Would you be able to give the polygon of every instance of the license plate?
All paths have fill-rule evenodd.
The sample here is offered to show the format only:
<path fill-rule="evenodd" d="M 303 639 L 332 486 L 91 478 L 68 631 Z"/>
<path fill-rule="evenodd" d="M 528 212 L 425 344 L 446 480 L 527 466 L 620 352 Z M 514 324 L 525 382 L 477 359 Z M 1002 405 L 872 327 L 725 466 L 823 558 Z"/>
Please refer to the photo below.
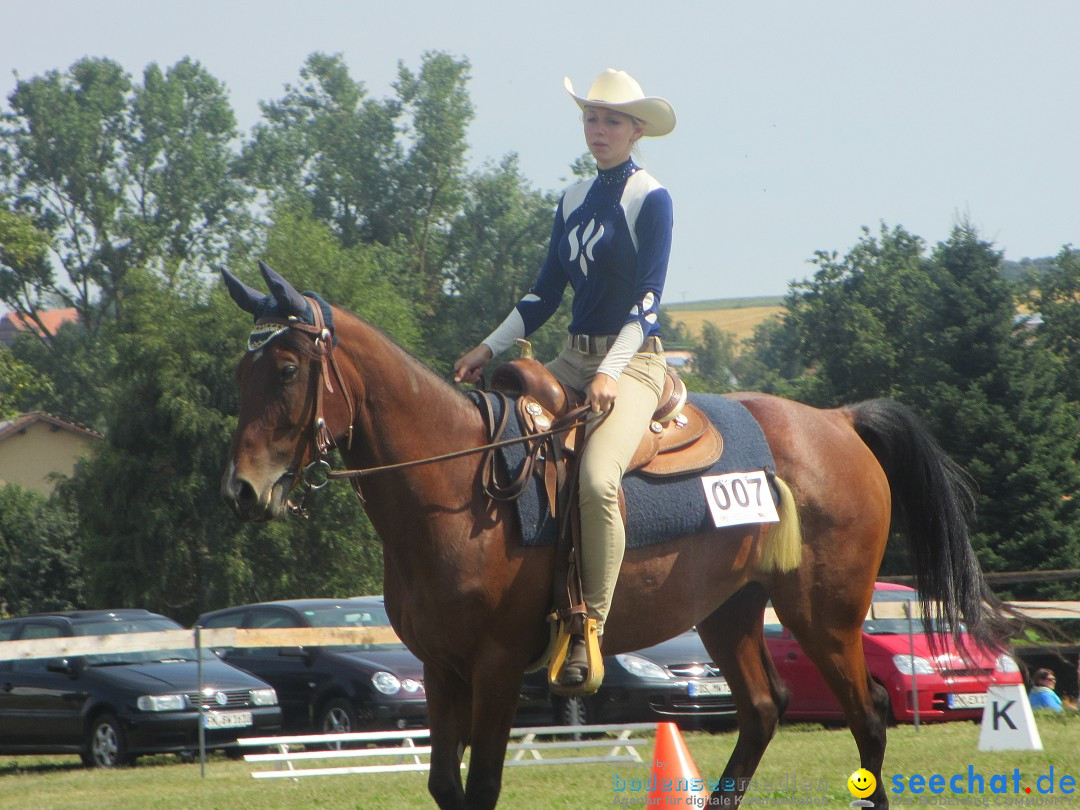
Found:
<path fill-rule="evenodd" d="M 205 713 L 203 718 L 204 728 L 210 729 L 233 728 L 247 727 L 253 725 L 253 716 L 251 712 L 236 711 L 238 712 L 209 712 Z"/>
<path fill-rule="evenodd" d="M 973 708 L 982 708 L 986 705 L 987 699 L 987 693 L 955 694 L 949 693 L 948 704 L 950 708 L 958 709 Z"/>
<path fill-rule="evenodd" d="M 703 682 L 690 682 L 688 685 L 688 692 L 690 696 L 704 696 L 731 695 L 731 689 L 729 685 L 726 681 L 707 681 Z"/>

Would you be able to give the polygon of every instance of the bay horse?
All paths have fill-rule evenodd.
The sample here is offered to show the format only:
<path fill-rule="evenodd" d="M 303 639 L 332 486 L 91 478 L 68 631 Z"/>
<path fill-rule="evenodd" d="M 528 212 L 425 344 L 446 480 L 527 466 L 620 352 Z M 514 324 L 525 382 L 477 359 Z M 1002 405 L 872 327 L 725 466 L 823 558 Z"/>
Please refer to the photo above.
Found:
<path fill-rule="evenodd" d="M 889 698 L 867 672 L 860 635 L 891 525 L 907 529 L 919 594 L 958 635 L 962 623 L 985 646 L 999 649 L 1005 624 L 972 553 L 967 530 L 974 498 L 961 471 L 906 407 L 885 399 L 825 410 L 758 393 L 733 394 L 760 423 L 774 457 L 777 475 L 791 488 L 798 515 L 785 508 L 782 521 L 801 521 L 801 562 L 791 571 L 766 564 L 770 534 L 758 524 L 706 531 L 648 548 L 627 549 L 603 640 L 605 656 L 648 647 L 697 625 L 702 642 L 729 682 L 737 709 L 738 738 L 711 801 L 731 807 L 739 801 L 782 717 L 789 696 L 763 641 L 763 612 L 768 600 L 820 671 L 841 704 L 864 767 L 876 777 L 875 807 L 889 806 L 881 779 Z M 440 808 L 492 808 L 499 797 L 505 753 L 524 672 L 547 647 L 555 552 L 552 546 L 523 546 L 514 507 L 482 496 L 479 455 L 472 453 L 425 465 L 392 468 L 354 484 L 384 548 L 384 600 L 393 628 L 423 662 L 431 732 L 430 793 Z M 307 298 L 260 261 L 271 295 L 263 295 L 223 270 L 230 294 L 259 323 L 238 366 L 239 414 L 220 493 L 240 520 L 263 521 L 286 515 L 288 493 L 332 440 L 350 468 L 382 467 L 479 447 L 489 440 L 487 428 L 476 405 L 368 322 L 315 296 Z M 461 780 L 464 747 L 472 747 L 467 779 Z"/>

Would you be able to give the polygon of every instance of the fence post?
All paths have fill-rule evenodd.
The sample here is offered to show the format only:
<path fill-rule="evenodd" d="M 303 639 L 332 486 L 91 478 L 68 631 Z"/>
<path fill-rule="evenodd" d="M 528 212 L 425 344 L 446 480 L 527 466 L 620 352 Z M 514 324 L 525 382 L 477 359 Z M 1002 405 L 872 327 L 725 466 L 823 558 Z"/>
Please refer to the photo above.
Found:
<path fill-rule="evenodd" d="M 200 776 L 205 779 L 205 767 L 206 761 L 204 716 L 202 648 L 201 641 L 201 628 L 197 625 L 194 629 L 194 640 L 197 663 L 197 678 L 198 696 L 197 700 L 198 732 L 198 742 L 200 769 Z"/>

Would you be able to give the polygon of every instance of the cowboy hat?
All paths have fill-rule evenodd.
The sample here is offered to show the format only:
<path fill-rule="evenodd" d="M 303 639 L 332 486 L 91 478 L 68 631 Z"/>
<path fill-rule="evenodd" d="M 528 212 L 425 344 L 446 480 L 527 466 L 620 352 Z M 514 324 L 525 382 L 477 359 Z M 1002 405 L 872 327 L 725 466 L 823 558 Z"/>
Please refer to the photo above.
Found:
<path fill-rule="evenodd" d="M 588 106 L 610 109 L 632 116 L 643 122 L 643 134 L 647 136 L 662 136 L 672 131 L 676 121 L 674 110 L 667 100 L 657 97 L 646 97 L 637 81 L 624 71 L 608 68 L 594 80 L 587 95 L 583 97 L 576 94 L 569 76 L 564 78 L 564 87 L 583 110 Z"/>

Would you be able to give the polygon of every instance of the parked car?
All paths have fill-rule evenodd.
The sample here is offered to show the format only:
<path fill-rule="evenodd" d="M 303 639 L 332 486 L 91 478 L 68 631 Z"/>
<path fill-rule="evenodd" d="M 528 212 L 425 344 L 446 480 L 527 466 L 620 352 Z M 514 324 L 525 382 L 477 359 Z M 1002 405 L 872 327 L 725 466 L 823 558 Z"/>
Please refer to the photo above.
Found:
<path fill-rule="evenodd" d="M 266 681 L 278 691 L 286 731 L 298 733 L 336 733 L 372 729 L 427 727 L 427 712 L 422 663 L 399 642 L 374 644 L 259 648 L 225 648 L 217 650 L 224 660 Z M 380 596 L 345 599 L 310 599 L 277 601 L 228 608 L 206 613 L 196 623 L 203 628 L 296 628 L 389 626 L 390 622 Z"/>
<path fill-rule="evenodd" d="M 585 698 L 563 698 L 548 691 L 546 668 L 526 676 L 518 709 L 517 722 L 569 724 L 674 721 L 685 727 L 699 727 L 733 717 L 736 712 L 729 684 L 712 662 L 694 628 L 674 638 L 636 652 L 604 656 L 605 677 L 599 691 Z"/>
<path fill-rule="evenodd" d="M 207 748 L 237 750 L 236 738 L 279 733 L 282 718 L 274 690 L 264 682 L 220 661 L 208 651 L 203 651 L 201 692 L 194 648 L 138 652 L 120 652 L 40 659 L 0 660 L 0 754 L 78 753 L 87 766 L 110 767 L 132 763 L 138 755 L 156 753 L 194 754 L 198 749 L 199 704 L 204 705 L 203 723 Z M 0 641 L 122 634 L 184 629 L 169 618 L 142 610 L 124 609 L 44 613 L 0 621 Z"/>
<path fill-rule="evenodd" d="M 1020 668 L 1010 655 L 991 655 L 970 643 L 965 657 L 949 638 L 942 639 L 942 649 L 932 653 L 921 618 L 910 622 L 905 618 L 867 618 L 863 625 L 863 648 L 871 676 L 887 689 L 891 718 L 898 722 L 913 722 L 917 704 L 920 722 L 961 719 L 974 720 L 981 718 L 989 685 L 1022 683 Z M 778 671 L 790 689 L 790 701 L 784 719 L 824 721 L 844 720 L 841 708 L 819 672 L 790 632 L 779 624 L 765 624 L 766 642 Z M 878 582 L 872 598 L 872 604 L 916 602 L 919 594 L 907 586 Z"/>

